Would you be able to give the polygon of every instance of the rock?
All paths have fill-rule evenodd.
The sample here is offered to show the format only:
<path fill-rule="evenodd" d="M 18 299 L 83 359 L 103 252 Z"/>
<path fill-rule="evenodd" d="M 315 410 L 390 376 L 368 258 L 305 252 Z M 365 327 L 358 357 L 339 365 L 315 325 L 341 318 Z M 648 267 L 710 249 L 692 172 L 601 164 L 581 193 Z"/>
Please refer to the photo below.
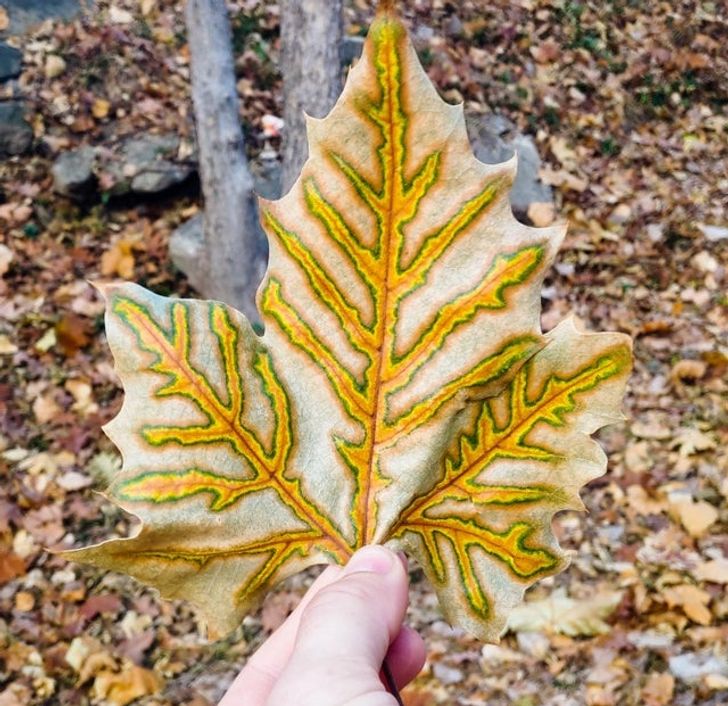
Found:
<path fill-rule="evenodd" d="M 204 214 L 200 212 L 177 228 L 171 235 L 169 245 L 169 255 L 175 267 L 186 275 L 191 285 L 198 291 L 202 291 L 204 287 L 204 274 L 199 264 L 204 261 Z"/>
<path fill-rule="evenodd" d="M 529 206 L 534 203 L 543 204 L 553 203 L 553 196 L 551 188 L 540 181 L 539 174 L 541 160 L 534 142 L 530 136 L 519 134 L 514 124 L 503 116 L 492 114 L 484 116 L 469 117 L 468 128 L 475 155 L 482 162 L 493 164 L 501 163 L 511 158 L 514 152 L 518 155 L 518 169 L 516 179 L 510 196 L 511 204 L 515 215 L 521 219 L 527 219 Z"/>
<path fill-rule="evenodd" d="M 139 194 L 157 194 L 182 183 L 191 175 L 192 171 L 189 167 L 181 166 L 165 160 L 159 160 L 150 168 L 146 168 L 132 180 L 131 187 L 132 191 Z"/>
<path fill-rule="evenodd" d="M 81 7 L 79 0 L 2 0 L 2 4 L 8 12 L 10 23 L 6 34 L 13 35 L 22 34 L 32 27 L 39 24 L 48 19 L 55 18 L 65 20 L 71 19 L 80 13 Z"/>
<path fill-rule="evenodd" d="M 21 155 L 30 149 L 33 139 L 33 133 L 31 127 L 26 121 L 24 115 L 25 107 L 23 102 L 19 101 L 0 102 L 0 154 L 13 155 Z"/>
<path fill-rule="evenodd" d="M 0 42 L 0 83 L 16 77 L 21 73 L 23 56 L 21 51 L 4 43 Z"/>
<path fill-rule="evenodd" d="M 51 170 L 54 182 L 54 190 L 60 194 L 75 199 L 82 200 L 92 195 L 96 182 L 96 178 L 94 174 L 94 167 L 96 152 L 93 148 L 86 146 L 64 153 L 57 158 Z"/>
<path fill-rule="evenodd" d="M 358 36 L 346 36 L 341 43 L 340 52 L 341 62 L 343 66 L 349 66 L 357 59 L 361 57 L 363 50 L 365 40 L 364 37 Z"/>
<path fill-rule="evenodd" d="M 258 159 L 250 163 L 250 168 L 254 181 L 254 189 L 257 195 L 269 200 L 276 200 L 280 198 L 282 194 L 282 166 L 277 153 L 271 150 L 265 150 L 259 155 Z"/>
<path fill-rule="evenodd" d="M 179 136 L 172 134 L 146 135 L 130 138 L 124 141 L 119 149 L 112 150 L 104 154 L 99 166 L 100 170 L 110 176 L 113 184 L 109 192 L 116 197 L 132 192 L 143 195 L 159 194 L 186 181 L 195 170 L 190 166 L 173 161 L 179 151 L 180 141 Z"/>
<path fill-rule="evenodd" d="M 129 141 L 123 146 L 124 170 L 125 174 L 134 174 L 131 183 L 131 190 L 136 193 L 143 194 L 158 194 L 184 182 L 194 172 L 189 166 L 178 164 L 170 160 L 176 155 L 179 148 L 180 141 L 177 135 L 146 135 Z"/>

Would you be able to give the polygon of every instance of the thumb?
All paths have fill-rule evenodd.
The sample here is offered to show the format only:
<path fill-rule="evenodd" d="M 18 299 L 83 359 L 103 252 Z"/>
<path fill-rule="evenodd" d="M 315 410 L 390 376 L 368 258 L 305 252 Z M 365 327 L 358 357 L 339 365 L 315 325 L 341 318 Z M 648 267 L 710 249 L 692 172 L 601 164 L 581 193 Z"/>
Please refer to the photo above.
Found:
<path fill-rule="evenodd" d="M 389 706 L 395 704 L 393 697 L 387 694 L 378 675 L 390 645 L 400 632 L 408 603 L 408 577 L 402 564 L 394 553 L 384 547 L 370 546 L 362 549 L 354 555 L 338 580 L 323 588 L 304 610 L 291 657 L 278 682 L 269 697 L 268 706 L 290 706 L 293 702 L 298 706 Z"/>

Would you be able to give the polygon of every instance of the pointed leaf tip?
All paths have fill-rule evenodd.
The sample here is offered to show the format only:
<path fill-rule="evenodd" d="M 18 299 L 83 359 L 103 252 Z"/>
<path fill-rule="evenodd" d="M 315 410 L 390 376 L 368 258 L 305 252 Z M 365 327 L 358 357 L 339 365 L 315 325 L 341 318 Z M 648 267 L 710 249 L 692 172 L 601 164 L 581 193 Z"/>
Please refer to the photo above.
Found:
<path fill-rule="evenodd" d="M 395 9 L 396 0 L 379 0 L 377 11 L 380 14 L 390 14 L 394 13 Z"/>

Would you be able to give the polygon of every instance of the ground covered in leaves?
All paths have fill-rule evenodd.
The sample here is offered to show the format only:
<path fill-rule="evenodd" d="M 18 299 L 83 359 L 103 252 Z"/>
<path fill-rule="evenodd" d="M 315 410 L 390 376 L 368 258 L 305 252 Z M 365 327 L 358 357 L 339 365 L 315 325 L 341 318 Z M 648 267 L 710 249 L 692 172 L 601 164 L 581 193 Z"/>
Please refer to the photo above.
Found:
<path fill-rule="evenodd" d="M 570 570 L 533 588 L 500 646 L 482 645 L 444 623 L 428 585 L 413 566 L 411 620 L 428 642 L 429 660 L 407 703 L 511 706 L 714 705 L 728 703 L 728 466 L 726 452 L 726 294 L 728 255 L 728 126 L 726 92 L 728 25 L 718 2 L 506 0 L 411 0 L 406 13 L 424 63 L 447 100 L 464 100 L 470 113 L 501 112 L 534 137 L 545 164 L 541 177 L 555 188 L 556 213 L 571 223 L 568 238 L 544 292 L 544 328 L 573 311 L 592 329 L 625 331 L 635 337 L 635 369 L 625 407 L 630 420 L 601 434 L 610 458 L 609 472 L 583 492 L 588 514 L 564 513 L 556 521 L 557 534 L 574 555 Z M 34 152 L 0 163 L 0 676 L 0 705 L 100 703 L 212 705 L 249 655 L 297 602 L 311 576 L 297 577 L 280 589 L 226 641 L 209 645 L 190 607 L 161 601 L 128 578 L 68 564 L 45 551 L 128 534 L 132 522 L 93 491 L 118 468 L 118 457 L 99 429 L 119 408 L 121 396 L 103 335 L 102 306 L 87 280 L 129 278 L 163 294 L 192 292 L 167 259 L 168 234 L 200 208 L 194 185 L 160 200 L 114 199 L 111 180 L 100 179 L 100 200 L 81 207 L 53 194 L 50 167 L 58 153 L 81 144 L 108 146 L 139 132 L 176 132 L 184 143 L 193 141 L 187 52 L 180 6 L 173 2 L 113 0 L 81 22 L 45 25 L 19 44 L 25 53 L 21 89 L 31 97 Z M 234 25 L 242 114 L 251 153 L 278 149 L 281 105 L 276 4 L 238 0 Z M 347 32 L 362 35 L 371 16 L 370 3 L 358 0 L 347 5 Z M 532 219 L 546 224 L 554 214 L 539 207 Z"/>

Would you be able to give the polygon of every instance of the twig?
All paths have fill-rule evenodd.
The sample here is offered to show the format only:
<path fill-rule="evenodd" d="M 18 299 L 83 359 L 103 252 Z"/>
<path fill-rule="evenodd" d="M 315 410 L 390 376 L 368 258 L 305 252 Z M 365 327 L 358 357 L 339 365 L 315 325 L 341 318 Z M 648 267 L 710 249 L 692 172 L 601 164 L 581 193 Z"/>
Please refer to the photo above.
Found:
<path fill-rule="evenodd" d="M 397 686 L 387 661 L 385 660 L 382 665 L 382 671 L 388 691 L 393 695 L 397 702 L 398 706 L 404 706 L 404 704 L 397 688 Z"/>

